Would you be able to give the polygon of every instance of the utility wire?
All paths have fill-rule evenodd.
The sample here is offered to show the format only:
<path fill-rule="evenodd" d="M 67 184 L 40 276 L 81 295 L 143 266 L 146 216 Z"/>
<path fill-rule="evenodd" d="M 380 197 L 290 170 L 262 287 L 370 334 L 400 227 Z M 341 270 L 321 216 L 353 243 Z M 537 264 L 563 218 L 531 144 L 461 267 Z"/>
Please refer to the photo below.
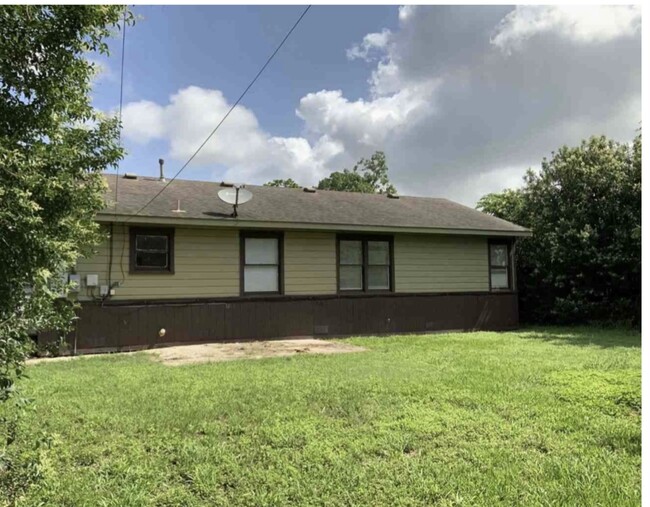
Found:
<path fill-rule="evenodd" d="M 122 21 L 122 36 L 120 82 L 119 97 L 118 124 L 119 122 L 118 141 L 121 146 L 122 141 L 122 121 L 124 76 L 126 29 L 127 5 L 124 6 Z M 110 229 L 109 248 L 109 255 L 108 278 L 109 292 L 112 288 L 112 276 L 114 241 L 114 223 L 111 223 Z M 117 216 L 119 176 L 119 164 L 116 169 L 114 206 L 114 212 L 116 218 Z M 120 258 L 120 268 L 123 281 L 125 277 L 123 263 L 124 251 L 124 242 L 123 240 L 122 250 Z"/>
<path fill-rule="evenodd" d="M 123 11 L 122 30 L 121 64 L 119 96 L 119 106 L 118 115 L 119 129 L 118 134 L 119 138 L 119 142 L 121 145 L 122 127 L 123 93 L 125 52 L 126 28 L 126 19 L 127 7 L 125 6 Z M 115 198 L 115 212 L 117 215 L 118 188 L 119 174 L 119 164 L 116 169 Z"/>
<path fill-rule="evenodd" d="M 261 68 L 239 97 L 212 131 L 192 155 L 183 165 L 179 170 L 165 185 L 161 190 L 135 213 L 130 216 L 125 222 L 129 221 L 133 218 L 138 215 L 166 190 L 166 189 L 185 169 L 204 147 L 225 121 L 247 93 L 264 71 L 279 51 L 310 9 L 312 5 L 308 5 L 274 51 L 269 57 Z"/>

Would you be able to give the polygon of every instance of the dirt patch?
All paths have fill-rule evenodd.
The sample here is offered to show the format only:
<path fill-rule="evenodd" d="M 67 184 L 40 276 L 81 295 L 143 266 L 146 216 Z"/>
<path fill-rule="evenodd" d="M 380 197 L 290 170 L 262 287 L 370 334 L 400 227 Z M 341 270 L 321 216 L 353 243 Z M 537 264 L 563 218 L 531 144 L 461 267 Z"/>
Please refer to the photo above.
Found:
<path fill-rule="evenodd" d="M 304 354 L 330 354 L 360 352 L 367 350 L 362 347 L 337 342 L 307 338 L 296 339 L 230 343 L 217 343 L 174 346 L 141 351 L 153 356 L 164 364 L 173 366 L 180 365 L 227 361 L 241 359 L 258 359 L 270 357 L 283 357 Z M 53 361 L 63 361 L 77 359 L 83 357 L 92 357 L 87 355 L 65 356 L 49 358 L 36 358 L 28 360 L 27 364 L 35 364 Z M 118 354 L 132 354 L 136 352 L 123 352 Z"/>
<path fill-rule="evenodd" d="M 361 347 L 336 342 L 314 339 L 293 339 L 291 340 L 282 340 L 235 343 L 191 345 L 148 350 L 146 352 L 157 356 L 159 360 L 165 364 L 174 366 L 178 365 L 226 361 L 240 359 L 258 359 L 270 357 L 280 357 L 304 354 L 329 354 L 359 352 L 367 350 Z"/>

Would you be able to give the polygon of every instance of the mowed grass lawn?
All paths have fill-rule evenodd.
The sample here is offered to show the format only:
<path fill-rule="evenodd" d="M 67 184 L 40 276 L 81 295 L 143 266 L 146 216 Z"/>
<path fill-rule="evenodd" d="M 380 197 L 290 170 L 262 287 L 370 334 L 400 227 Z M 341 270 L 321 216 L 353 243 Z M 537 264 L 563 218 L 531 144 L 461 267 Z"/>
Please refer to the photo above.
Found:
<path fill-rule="evenodd" d="M 353 338 L 345 341 L 368 348 L 368 352 L 327 356 L 306 356 L 171 367 L 154 362 L 145 354 L 98 357 L 30 366 L 22 388 L 38 401 L 26 424 L 34 431 L 47 430 L 55 438 L 46 458 L 45 479 L 35 485 L 22 500 L 20 505 L 116 506 L 281 505 L 572 505 L 638 505 L 640 501 L 640 395 L 641 361 L 639 333 L 621 330 L 544 328 L 504 333 L 458 333 L 417 336 Z"/>

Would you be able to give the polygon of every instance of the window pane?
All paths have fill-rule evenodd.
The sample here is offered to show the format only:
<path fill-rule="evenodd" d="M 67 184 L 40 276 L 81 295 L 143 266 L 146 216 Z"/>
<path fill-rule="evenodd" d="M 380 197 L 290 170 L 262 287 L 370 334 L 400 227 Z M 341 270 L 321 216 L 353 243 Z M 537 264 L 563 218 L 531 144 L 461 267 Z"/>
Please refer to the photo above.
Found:
<path fill-rule="evenodd" d="M 363 286 L 362 281 L 362 266 L 340 266 L 339 270 L 340 278 L 340 290 L 362 290 Z"/>
<path fill-rule="evenodd" d="M 166 252 L 167 250 L 168 239 L 166 235 L 136 235 L 136 249 L 139 250 Z"/>
<path fill-rule="evenodd" d="M 340 265 L 362 265 L 362 241 L 340 241 Z"/>
<path fill-rule="evenodd" d="M 368 289 L 370 290 L 374 289 L 375 290 L 383 289 L 387 290 L 390 288 L 389 275 L 389 267 L 385 266 L 369 266 L 368 271 Z"/>
<path fill-rule="evenodd" d="M 245 264 L 266 264 L 275 265 L 279 264 L 278 259 L 278 238 L 245 238 Z"/>
<path fill-rule="evenodd" d="M 246 266 L 244 273 L 244 292 L 278 292 L 278 270 L 277 266 Z"/>
<path fill-rule="evenodd" d="M 137 267 L 168 268 L 168 257 L 167 253 L 146 252 L 136 251 L 135 262 Z"/>
<path fill-rule="evenodd" d="M 508 274 L 508 270 L 505 268 L 493 268 L 491 271 L 491 288 L 496 289 L 505 289 L 509 288 Z"/>
<path fill-rule="evenodd" d="M 507 266 L 507 245 L 503 244 L 498 245 L 494 244 L 490 246 L 490 264 L 493 266 Z"/>
<path fill-rule="evenodd" d="M 368 265 L 389 265 L 390 263 L 389 243 L 385 241 L 368 241 Z"/>

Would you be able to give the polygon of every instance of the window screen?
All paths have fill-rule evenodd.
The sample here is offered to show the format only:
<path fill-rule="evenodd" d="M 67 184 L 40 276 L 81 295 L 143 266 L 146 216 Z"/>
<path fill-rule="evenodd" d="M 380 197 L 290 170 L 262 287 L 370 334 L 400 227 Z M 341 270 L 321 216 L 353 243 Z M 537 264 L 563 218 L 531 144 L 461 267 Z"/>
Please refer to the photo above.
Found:
<path fill-rule="evenodd" d="M 340 290 L 363 290 L 363 254 L 362 241 L 354 240 L 348 241 L 343 239 L 340 243 L 340 265 L 339 269 L 340 285 Z"/>
<path fill-rule="evenodd" d="M 391 244 L 389 239 L 351 238 L 340 238 L 339 243 L 339 291 L 358 291 L 391 290 Z"/>
<path fill-rule="evenodd" d="M 390 287 L 390 247 L 388 241 L 367 241 L 368 255 L 368 290 L 388 290 Z"/>
<path fill-rule="evenodd" d="M 145 272 L 173 272 L 173 229 L 155 229 L 131 228 L 131 270 L 136 272 L 140 271 Z"/>
<path fill-rule="evenodd" d="M 276 293 L 280 291 L 280 260 L 279 245 L 280 239 L 277 237 L 244 237 L 244 293 Z"/>
<path fill-rule="evenodd" d="M 510 289 L 509 262 L 509 251 L 508 244 L 504 243 L 492 243 L 490 246 L 490 277 L 491 289 L 498 290 Z"/>

